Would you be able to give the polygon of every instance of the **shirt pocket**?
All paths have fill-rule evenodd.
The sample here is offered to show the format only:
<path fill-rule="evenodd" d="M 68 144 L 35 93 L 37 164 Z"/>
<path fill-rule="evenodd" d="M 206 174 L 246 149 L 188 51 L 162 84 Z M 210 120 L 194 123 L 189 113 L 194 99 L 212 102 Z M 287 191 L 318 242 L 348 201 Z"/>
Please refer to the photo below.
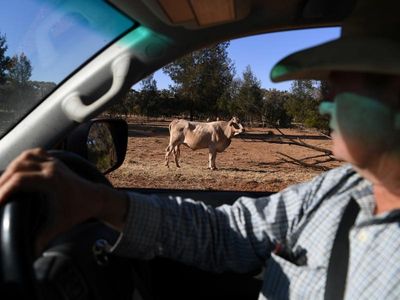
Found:
<path fill-rule="evenodd" d="M 266 299 L 323 299 L 323 293 L 325 282 L 325 272 L 324 268 L 316 267 L 310 267 L 306 265 L 299 265 L 287 259 L 276 254 L 272 253 L 270 258 L 266 261 L 266 267 L 264 273 L 264 279 L 262 292 Z"/>

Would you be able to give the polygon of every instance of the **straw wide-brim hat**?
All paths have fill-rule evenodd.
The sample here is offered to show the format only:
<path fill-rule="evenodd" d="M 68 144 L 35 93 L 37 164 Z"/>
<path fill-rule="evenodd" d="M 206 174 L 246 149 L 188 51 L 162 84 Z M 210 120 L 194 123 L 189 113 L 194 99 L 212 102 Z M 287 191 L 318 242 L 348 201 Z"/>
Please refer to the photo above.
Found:
<path fill-rule="evenodd" d="M 300 51 L 288 56 L 277 63 L 270 72 L 271 80 L 275 82 L 297 79 L 312 79 L 323 80 L 328 78 L 331 71 L 348 71 L 387 74 L 400 74 L 400 0 L 359 0 L 352 14 L 342 24 L 341 37 L 337 39 L 315 47 Z"/>

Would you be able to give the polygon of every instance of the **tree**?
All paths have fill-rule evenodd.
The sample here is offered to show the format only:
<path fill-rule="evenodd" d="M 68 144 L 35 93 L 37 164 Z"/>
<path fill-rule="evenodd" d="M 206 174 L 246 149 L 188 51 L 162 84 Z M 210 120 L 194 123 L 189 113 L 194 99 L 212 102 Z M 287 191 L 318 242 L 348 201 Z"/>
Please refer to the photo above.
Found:
<path fill-rule="evenodd" d="M 158 116 L 159 112 L 159 104 L 160 106 L 159 97 L 159 93 L 157 88 L 157 84 L 153 74 L 152 74 L 147 77 L 141 81 L 141 90 L 139 95 L 141 110 L 142 113 L 148 117 L 153 116 Z"/>
<path fill-rule="evenodd" d="M 311 80 L 294 80 L 291 85 L 291 97 L 287 103 L 286 108 L 288 112 L 293 118 L 295 122 L 302 123 L 304 124 L 308 116 L 310 108 L 312 109 L 313 103 L 313 98 L 316 91 Z"/>
<path fill-rule="evenodd" d="M 291 90 L 291 95 L 287 101 L 285 106 L 289 114 L 293 119 L 296 122 L 306 126 L 307 127 L 316 127 L 317 119 L 319 118 L 318 111 L 318 91 L 315 86 L 315 82 L 311 80 L 296 80 L 292 82 L 290 92 Z"/>
<path fill-rule="evenodd" d="M 234 106 L 237 114 L 240 118 L 249 120 L 251 122 L 256 118 L 261 119 L 262 115 L 262 107 L 263 95 L 261 87 L 261 83 L 256 77 L 253 73 L 250 66 L 247 66 L 243 74 L 243 79 L 240 83 L 240 85 L 236 95 L 234 99 L 235 104 Z"/>
<path fill-rule="evenodd" d="M 32 74 L 32 67 L 30 61 L 24 53 L 19 54 L 21 55 L 14 55 L 11 59 L 11 67 L 9 70 L 9 79 L 14 83 L 20 87 L 22 86 L 26 86 L 30 85 L 30 84 L 29 80 Z"/>
<path fill-rule="evenodd" d="M 8 48 L 5 35 L 0 35 L 0 110 L 7 110 L 8 108 L 8 104 L 6 100 L 8 99 L 7 95 L 9 94 L 9 87 L 5 86 L 7 79 L 7 73 L 10 66 L 10 59 L 6 54 L 6 52 Z M 1 118 L 4 119 L 4 117 L 2 114 Z"/>
<path fill-rule="evenodd" d="M 291 96 L 286 104 L 286 108 L 289 114 L 293 117 L 295 121 L 303 124 L 307 127 L 312 127 L 324 130 L 328 130 L 328 123 L 327 119 L 319 114 L 319 105 L 323 99 L 325 94 L 328 93 L 328 88 L 326 82 L 321 83 L 316 81 L 308 80 L 296 80 L 292 82 L 291 91 Z"/>
<path fill-rule="evenodd" d="M 237 116 L 239 117 L 240 108 L 237 102 L 239 92 L 243 82 L 241 78 L 235 77 L 232 81 L 226 92 L 225 96 L 221 98 L 217 104 L 219 106 L 219 110 L 223 112 L 224 112 L 223 116 Z"/>
<path fill-rule="evenodd" d="M 164 90 L 159 91 L 159 110 L 162 114 L 162 116 L 169 116 L 169 117 L 173 116 L 180 115 L 186 111 L 187 111 L 187 102 L 186 102 L 179 98 L 179 95 L 175 94 L 173 90 L 166 89 L 162 89 Z"/>
<path fill-rule="evenodd" d="M 132 89 L 127 92 L 123 98 L 114 103 L 109 107 L 105 113 L 110 115 L 114 117 L 120 117 L 124 116 L 126 119 L 130 113 L 140 113 L 140 111 L 137 106 L 139 96 L 137 95 L 140 93 Z M 134 110 L 136 109 L 137 111 Z"/>
<path fill-rule="evenodd" d="M 264 121 L 271 126 L 286 127 L 290 126 L 292 118 L 288 113 L 285 108 L 286 102 L 290 99 L 290 94 L 285 91 L 281 91 L 274 89 L 264 90 L 263 103 L 262 109 L 263 113 Z"/>
<path fill-rule="evenodd" d="M 330 87 L 327 81 L 322 79 L 319 83 L 319 95 L 318 104 L 319 104 L 323 101 L 332 100 L 334 99 L 330 99 L 330 93 L 331 95 Z M 320 116 L 318 113 L 318 117 L 319 116 L 317 125 L 315 127 L 325 132 L 325 134 L 329 134 L 330 132 L 329 121 L 329 117 L 325 116 Z"/>
<path fill-rule="evenodd" d="M 6 78 L 2 88 L 2 96 L 4 96 L 4 100 L 1 104 L 5 110 L 17 112 L 22 115 L 23 115 L 26 108 L 30 108 L 40 100 L 42 99 L 40 91 L 30 80 L 32 73 L 32 68 L 31 63 L 27 56 L 23 53 L 13 56 L 9 61 Z"/>
<path fill-rule="evenodd" d="M 229 43 L 225 42 L 212 47 L 193 52 L 179 59 L 163 68 L 164 73 L 168 74 L 175 84 L 172 88 L 177 96 L 188 103 L 187 107 L 191 119 L 193 119 L 195 111 L 198 115 L 207 114 L 212 114 L 216 116 L 220 113 L 221 105 L 226 99 L 227 95 L 229 95 L 228 90 L 232 81 L 234 70 L 233 65 L 228 56 L 227 50 Z"/>
<path fill-rule="evenodd" d="M 0 34 L 0 84 L 4 84 L 6 81 L 6 76 L 7 72 L 10 67 L 11 59 L 5 54 L 8 48 L 7 44 L 6 43 L 6 36 Z"/>
<path fill-rule="evenodd" d="M 321 80 L 319 83 L 319 95 L 322 100 L 331 100 L 333 99 L 329 99 L 330 91 L 330 86 L 328 85 L 328 81 L 324 80 Z"/>

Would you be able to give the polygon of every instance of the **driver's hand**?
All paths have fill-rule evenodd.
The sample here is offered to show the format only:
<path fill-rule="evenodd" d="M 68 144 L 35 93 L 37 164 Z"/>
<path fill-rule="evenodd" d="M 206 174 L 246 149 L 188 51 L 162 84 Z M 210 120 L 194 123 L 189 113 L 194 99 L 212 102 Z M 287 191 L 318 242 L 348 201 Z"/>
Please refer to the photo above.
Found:
<path fill-rule="evenodd" d="M 50 210 L 49 223 L 45 225 L 37 239 L 36 250 L 37 253 L 42 251 L 50 239 L 72 227 L 72 226 L 91 218 L 97 218 L 102 220 L 111 225 L 117 229 L 121 230 L 124 223 L 123 217 L 125 214 L 127 204 L 126 195 L 104 185 L 91 182 L 80 177 L 73 172 L 60 161 L 50 156 L 42 149 L 34 149 L 25 151 L 20 155 L 9 165 L 0 178 L 0 203 L 6 202 L 13 193 L 18 191 L 31 192 L 38 192 L 44 195 L 49 202 Z"/>

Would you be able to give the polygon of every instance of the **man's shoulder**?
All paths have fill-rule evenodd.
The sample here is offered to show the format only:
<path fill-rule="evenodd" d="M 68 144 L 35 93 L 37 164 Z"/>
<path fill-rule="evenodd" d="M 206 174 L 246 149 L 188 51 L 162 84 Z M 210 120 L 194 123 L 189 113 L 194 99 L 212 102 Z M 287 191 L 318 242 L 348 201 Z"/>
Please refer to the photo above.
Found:
<path fill-rule="evenodd" d="M 351 164 L 345 164 L 343 165 L 335 168 L 325 172 L 320 175 L 326 178 L 330 178 L 347 177 L 350 175 L 360 176 Z"/>
<path fill-rule="evenodd" d="M 347 164 L 342 166 L 325 172 L 319 175 L 309 182 L 305 183 L 301 188 L 307 191 L 304 195 L 304 197 L 302 201 L 304 208 L 311 209 L 322 201 L 330 199 L 341 199 L 352 192 L 360 183 L 363 179 L 350 164 Z"/>
<path fill-rule="evenodd" d="M 324 193 L 328 190 L 332 190 L 332 188 L 343 187 L 350 187 L 354 185 L 362 179 L 362 178 L 349 163 L 322 173 L 318 175 L 309 181 L 290 186 L 283 191 L 285 192 L 308 195 L 314 198 L 316 194 Z"/>
<path fill-rule="evenodd" d="M 316 177 L 313 181 L 318 182 L 323 186 L 341 185 L 344 186 L 354 185 L 362 179 L 361 175 L 355 170 L 351 164 L 345 164 L 345 165 L 330 170 L 323 173 Z"/>

